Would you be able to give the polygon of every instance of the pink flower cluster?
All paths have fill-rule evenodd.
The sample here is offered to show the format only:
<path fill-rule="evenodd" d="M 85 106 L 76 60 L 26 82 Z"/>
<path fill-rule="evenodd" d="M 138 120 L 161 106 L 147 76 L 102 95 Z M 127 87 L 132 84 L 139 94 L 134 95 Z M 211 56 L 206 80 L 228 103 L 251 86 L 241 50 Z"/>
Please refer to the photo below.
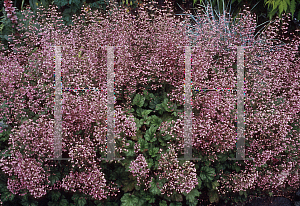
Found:
<path fill-rule="evenodd" d="M 190 191 L 194 189 L 198 183 L 195 165 L 192 162 L 188 161 L 185 162 L 181 165 L 179 165 L 179 161 L 175 158 L 177 158 L 177 153 L 175 153 L 174 145 L 171 145 L 171 147 L 169 153 L 163 154 L 162 155 L 160 161 L 159 159 L 159 164 L 158 168 L 159 172 L 157 174 L 160 180 L 165 180 L 166 182 L 160 190 L 161 190 L 162 194 L 167 194 L 167 196 L 171 196 L 173 193 L 175 191 L 179 193 L 190 193 Z"/>
<path fill-rule="evenodd" d="M 8 0 L 5 0 L 4 3 L 5 10 L 7 13 L 7 17 L 13 22 L 11 23 L 15 23 L 16 25 L 17 21 L 15 20 L 17 20 L 17 16 L 14 14 L 16 14 L 15 11 L 15 7 L 12 7 L 12 1 Z"/>
<path fill-rule="evenodd" d="M 79 191 L 91 196 L 95 199 L 100 200 L 104 198 L 105 200 L 107 197 L 107 191 L 105 191 L 105 188 L 107 188 L 106 184 L 106 180 L 104 176 L 104 173 L 100 171 L 100 169 L 95 165 L 92 167 L 86 168 L 86 172 L 74 172 L 74 174 L 71 170 L 70 174 L 65 177 L 62 182 L 62 187 L 66 190 L 70 190 L 73 192 Z"/>
<path fill-rule="evenodd" d="M 130 103 L 129 94 L 134 93 L 139 85 L 148 85 L 152 80 L 158 88 L 165 84 L 173 85 L 176 89 L 169 95 L 181 105 L 184 105 L 184 49 L 178 49 L 176 45 L 187 45 L 188 38 L 183 29 L 175 29 L 175 21 L 164 16 L 148 22 L 146 11 L 140 14 L 139 22 L 131 21 L 131 16 L 115 14 L 106 19 L 98 18 L 96 13 L 87 13 L 86 20 L 92 23 L 85 27 L 82 20 L 74 19 L 74 25 L 69 33 L 56 28 L 44 19 L 40 24 L 41 38 L 35 32 L 28 32 L 28 45 L 39 45 L 38 51 L 32 53 L 32 47 L 15 48 L 18 53 L 7 56 L 0 55 L 1 62 L 0 69 L 6 74 L 1 79 L 1 101 L 12 100 L 11 106 L 0 111 L 0 116 L 6 115 L 9 123 L 15 122 L 22 129 L 12 131 L 9 141 L 14 154 L 22 153 L 28 159 L 34 157 L 39 160 L 24 163 L 22 158 L 0 164 L 11 175 L 19 174 L 20 184 L 15 180 L 9 180 L 11 190 L 22 189 L 22 181 L 34 185 L 36 176 L 30 174 L 40 174 L 41 169 L 37 163 L 44 157 L 53 157 L 53 120 L 46 119 L 49 113 L 37 120 L 37 124 L 30 120 L 22 122 L 20 117 L 24 117 L 26 108 L 38 114 L 47 108 L 53 108 L 53 60 L 54 52 L 50 50 L 49 43 L 57 45 L 69 45 L 62 53 L 62 65 L 63 89 L 69 81 L 73 83 L 66 87 L 77 88 L 82 86 L 103 88 L 107 79 L 106 51 L 99 45 L 128 45 L 115 50 L 116 57 L 115 70 L 115 85 L 126 88 L 127 92 L 124 96 Z M 236 176 L 248 182 L 241 189 L 250 188 L 256 173 L 252 168 L 261 167 L 275 155 L 279 155 L 291 147 L 285 160 L 292 160 L 296 163 L 296 158 L 299 134 L 292 134 L 290 138 L 285 138 L 291 129 L 288 125 L 297 119 L 296 114 L 300 114 L 299 101 L 299 62 L 287 46 L 280 51 L 261 51 L 256 48 L 268 48 L 272 47 L 265 40 L 264 44 L 247 43 L 253 47 L 245 48 L 245 83 L 247 98 L 245 98 L 245 120 L 248 127 L 245 136 L 250 145 L 246 151 L 246 157 L 253 157 L 255 161 L 248 163 L 246 169 L 251 175 Z M 63 92 L 63 130 L 62 147 L 63 151 L 69 150 L 72 159 L 79 159 L 77 166 L 84 164 L 89 171 L 95 167 L 92 147 L 99 147 L 105 151 L 106 126 L 105 121 L 106 100 L 105 92 L 100 92 L 93 96 L 84 95 L 78 96 Z M 214 155 L 235 148 L 234 108 L 236 95 L 212 91 L 204 94 L 193 95 L 193 109 L 199 111 L 193 115 L 194 147 L 205 153 Z M 220 31 L 202 26 L 203 35 L 198 35 L 199 45 L 204 45 L 194 49 L 192 75 L 194 88 L 235 87 L 236 75 L 233 69 L 224 69 L 233 65 L 237 56 L 236 50 L 226 47 L 227 43 L 234 45 L 242 45 L 241 38 L 249 36 L 254 28 L 244 22 L 244 28 L 234 30 L 240 37 L 230 37 L 226 34 L 222 35 L 228 42 L 218 42 Z M 198 184 L 193 163 L 187 162 L 180 166 L 175 153 L 183 148 L 184 123 L 182 118 L 172 122 L 173 126 L 167 131 L 167 123 L 162 126 L 173 138 L 171 143 L 179 147 L 171 149 L 170 154 L 164 154 L 160 160 L 158 175 L 165 183 L 161 191 L 169 195 L 175 191 L 188 193 Z M 103 191 L 105 180 L 99 168 L 93 178 L 89 173 L 71 174 L 64 182 L 64 186 L 71 189 L 78 188 L 100 199 L 106 195 Z M 297 169 L 295 163 L 281 168 L 268 168 L 273 170 L 260 175 L 257 186 L 267 188 L 271 178 L 277 180 L 276 186 L 281 186 L 287 179 L 299 183 L 299 177 L 292 178 L 285 176 L 291 171 Z M 121 152 L 127 136 L 134 136 L 136 130 L 134 121 L 126 120 L 121 108 L 116 108 L 117 151 Z M 257 58 L 266 63 L 254 68 L 253 63 Z M 256 76 L 255 69 L 264 70 L 264 75 Z M 100 182 L 98 190 L 88 182 Z M 43 192 L 43 188 L 38 185 L 35 196 L 41 196 L 37 191 Z M 212 55 L 218 55 L 220 64 L 213 61 Z M 78 130 L 84 131 L 84 135 L 73 135 Z M 84 53 L 82 59 L 78 54 L 78 47 Z M 268 38 L 274 33 L 269 31 L 265 34 Z M 28 164 L 34 171 L 26 172 Z M 37 86 L 32 86 L 30 81 L 37 81 Z M 27 180 L 21 175 L 29 173 Z M 278 103 L 279 99 L 284 99 L 284 104 Z M 226 45 L 221 48 L 214 46 L 220 44 Z M 29 31 L 37 30 L 29 25 Z M 241 17 L 240 23 L 248 18 Z M 75 78 L 72 72 L 80 75 Z M 58 19 L 55 25 L 61 25 Z M 299 45 L 299 40 L 295 41 L 295 45 Z M 140 165 L 145 171 L 145 164 Z M 264 88 L 258 88 L 265 83 Z M 29 163 L 38 165 L 33 167 Z M 212 68 L 219 69 L 214 72 Z M 283 93 L 288 89 L 288 94 Z"/>
<path fill-rule="evenodd" d="M 288 162 L 281 165 L 277 165 L 277 167 L 273 170 L 277 172 L 269 171 L 271 170 L 264 169 L 260 172 L 256 171 L 255 167 L 245 170 L 241 173 L 237 173 L 228 175 L 224 175 L 228 177 L 226 178 L 221 177 L 221 180 L 217 181 L 224 184 L 218 191 L 222 194 L 226 194 L 225 187 L 225 185 L 229 188 L 234 192 L 245 191 L 249 189 L 254 189 L 257 187 L 259 187 L 266 191 L 276 191 L 277 195 L 281 195 L 287 185 L 291 187 L 299 187 L 299 179 L 298 172 L 294 173 L 293 171 L 295 167 L 295 162 Z"/>
<path fill-rule="evenodd" d="M 0 165 L 3 171 L 13 177 L 8 179 L 7 186 L 10 191 L 14 194 L 19 194 L 20 191 L 25 191 L 19 195 L 26 194 L 28 190 L 31 195 L 37 198 L 44 196 L 47 193 L 46 190 L 49 186 L 47 183 L 49 183 L 48 178 L 49 174 L 46 174 L 42 167 L 41 163 L 37 162 L 35 158 L 25 158 L 20 152 L 16 151 L 8 158 L 9 159 L 4 161 L 3 158 L 0 161 Z"/>
<path fill-rule="evenodd" d="M 87 137 L 83 140 L 82 140 L 79 142 L 74 143 L 74 146 L 71 147 L 69 151 L 69 155 L 72 159 L 71 160 L 72 165 L 73 163 L 73 167 L 75 166 L 81 169 L 81 168 L 85 168 L 86 166 L 95 164 L 96 162 L 95 158 L 96 156 L 93 143 L 90 139 L 90 138 Z"/>
<path fill-rule="evenodd" d="M 216 180 L 220 183 L 225 182 L 225 185 L 229 188 L 230 188 L 235 192 L 242 191 L 246 191 L 247 189 L 251 189 L 255 187 L 255 182 L 257 182 L 257 178 L 259 177 L 258 171 L 254 171 L 256 170 L 253 168 L 252 169 L 250 172 L 245 170 L 241 173 L 235 175 L 229 174 L 231 182 L 229 181 L 222 181 L 223 178 L 221 176 L 221 180 Z M 226 193 L 223 186 L 218 190 L 221 194 L 225 194 Z"/>
<path fill-rule="evenodd" d="M 137 160 L 132 161 L 130 165 L 129 169 L 133 175 L 137 177 L 138 186 L 142 185 L 141 184 L 141 182 L 143 182 L 147 188 L 143 190 L 147 190 L 149 187 L 149 182 L 152 182 L 150 181 L 149 180 L 149 171 L 148 165 L 145 158 L 141 153 L 136 159 Z M 151 179 L 152 180 L 153 176 Z M 142 181 L 140 180 L 143 179 Z"/>
<path fill-rule="evenodd" d="M 132 115 L 127 116 L 124 111 L 123 112 L 121 106 L 117 105 L 115 107 L 115 129 L 116 139 L 120 139 L 122 145 L 125 145 L 126 137 L 129 137 L 136 136 L 136 130 L 137 132 L 136 124 L 134 120 L 134 116 Z M 128 149 L 120 148 L 116 148 L 116 151 L 120 153 L 124 152 L 124 151 Z M 135 151 L 137 151 L 137 145 L 135 145 Z M 123 135 L 120 134 L 123 133 Z"/>

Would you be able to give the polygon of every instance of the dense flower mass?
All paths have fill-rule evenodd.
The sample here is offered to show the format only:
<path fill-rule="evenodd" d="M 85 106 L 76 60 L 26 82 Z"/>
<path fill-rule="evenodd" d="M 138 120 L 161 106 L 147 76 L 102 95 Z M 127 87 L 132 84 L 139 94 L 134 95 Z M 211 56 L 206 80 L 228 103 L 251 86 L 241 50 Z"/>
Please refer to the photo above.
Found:
<path fill-rule="evenodd" d="M 79 191 L 91 196 L 95 199 L 100 200 L 104 198 L 107 199 L 107 190 L 104 189 L 108 186 L 106 186 L 106 180 L 104 177 L 104 175 L 96 165 L 92 166 L 94 167 L 89 167 L 83 172 L 77 172 L 77 170 L 74 174 L 71 170 L 71 173 L 65 177 L 62 181 L 62 186 L 65 190 L 69 190 L 73 192 Z"/>
<path fill-rule="evenodd" d="M 143 190 L 147 190 L 150 185 L 149 184 L 151 181 L 149 177 L 149 171 L 148 165 L 145 158 L 141 153 L 136 159 L 137 160 L 132 161 L 129 168 L 131 173 L 135 176 L 137 177 L 138 186 L 140 186 L 142 182 L 146 187 L 147 188 Z"/>
<path fill-rule="evenodd" d="M 83 192 L 99 200 L 107 198 L 109 193 L 117 189 L 106 186 L 107 181 L 101 167 L 99 157 L 105 157 L 107 125 L 107 51 L 104 45 L 114 46 L 115 95 L 129 104 L 115 105 L 115 137 L 117 153 L 136 157 L 134 161 L 123 163 L 137 179 L 139 185 L 144 183 L 147 189 L 155 174 L 163 184 L 159 191 L 170 196 L 174 193 L 190 193 L 198 184 L 197 173 L 195 164 L 191 161 L 179 162 L 176 157 L 184 149 L 184 114 L 175 115 L 177 120 L 162 122 L 159 116 L 145 117 L 144 100 L 135 104 L 134 112 L 146 119 L 139 119 L 135 116 L 126 114 L 124 105 L 134 105 L 131 96 L 151 83 L 151 88 L 155 90 L 161 87 L 173 86 L 168 98 L 181 106 L 184 105 L 185 69 L 185 49 L 176 47 L 190 44 L 182 24 L 169 15 L 163 14 L 154 18 L 148 16 L 143 7 L 135 21 L 127 12 L 117 11 L 102 18 L 97 12 L 83 11 L 88 25 L 79 18 L 74 18 L 74 24 L 68 29 L 62 27 L 61 18 L 56 15 L 55 8 L 50 8 L 51 18 L 33 19 L 28 29 L 27 46 L 15 47 L 15 52 L 1 57 L 0 71 L 6 75 L 1 76 L 0 89 L 0 101 L 8 107 L 1 108 L 0 119 L 7 118 L 7 124 L 14 126 L 9 139 L 10 148 L 6 151 L 11 155 L 1 158 L 0 167 L 9 176 L 8 187 L 11 192 L 22 194 L 28 193 L 37 198 L 46 194 L 47 190 L 60 189 Z M 233 29 L 232 36 L 207 25 L 199 29 L 204 32 L 196 37 L 201 47 L 193 49 L 192 76 L 193 88 L 234 88 L 236 84 L 237 51 L 235 46 L 245 45 L 245 119 L 246 125 L 245 138 L 250 146 L 246 150 L 246 157 L 252 157 L 254 162 L 246 161 L 245 172 L 235 172 L 219 182 L 233 191 L 246 190 L 256 187 L 273 190 L 283 187 L 285 183 L 299 185 L 299 178 L 293 175 L 298 168 L 297 161 L 299 132 L 291 131 L 290 123 L 296 123 L 300 113 L 299 58 L 295 59 L 295 48 L 289 45 L 283 45 L 279 48 L 274 47 L 278 41 L 265 39 L 255 42 L 252 34 L 254 27 L 245 20 L 254 23 L 255 19 L 250 15 L 239 20 L 244 25 Z M 224 91 L 199 91 L 193 91 L 192 117 L 193 147 L 206 156 L 214 156 L 212 162 L 218 161 L 217 155 L 234 149 L 236 142 L 235 108 L 236 102 L 236 93 Z M 55 182 L 53 186 L 49 185 L 50 163 L 44 160 L 53 157 L 54 149 L 53 88 L 54 52 L 53 45 L 63 45 L 61 66 L 62 80 L 62 88 L 98 88 L 100 91 L 90 91 L 78 94 L 78 91 L 63 91 L 62 126 L 62 151 L 71 158 L 70 164 L 63 163 L 71 172 Z M 155 113 L 158 106 L 163 107 L 156 98 L 152 103 L 150 112 Z M 271 167 L 265 167 L 273 157 L 283 156 Z M 146 134 L 137 129 L 137 124 L 142 124 Z M 136 155 L 140 148 L 144 148 L 143 155 Z M 162 143 L 166 143 L 164 149 L 156 147 Z M 257 69 L 264 72 L 261 76 L 255 73 Z M 32 25 L 36 23 L 40 25 L 39 30 Z M 254 65 L 254 61 L 261 61 L 261 65 Z M 147 144 L 157 145 L 153 148 L 146 147 Z M 273 32 L 267 31 L 266 36 L 270 37 Z M 150 171 L 150 162 L 156 172 Z M 162 132 L 161 137 L 157 133 L 157 128 Z M 259 49 L 259 45 L 268 50 Z M 258 169 L 265 171 L 258 174 Z"/>
<path fill-rule="evenodd" d="M 33 196 L 37 198 L 44 196 L 46 193 L 46 189 L 49 189 L 48 180 L 49 174 L 45 173 L 41 163 L 34 158 L 29 158 L 22 155 L 20 151 L 16 151 L 6 160 L 1 159 L 0 165 L 3 171 L 13 178 L 8 178 L 8 189 L 14 194 L 18 194 L 22 195 L 27 193 L 27 191 Z M 22 191 L 22 193 L 19 192 Z"/>
<path fill-rule="evenodd" d="M 17 21 L 17 17 L 15 11 L 15 7 L 12 7 L 12 1 L 8 0 L 4 0 L 4 2 L 5 12 L 7 13 L 7 17 L 13 22 L 11 23 L 15 23 L 16 25 Z"/>
<path fill-rule="evenodd" d="M 170 197 L 174 191 L 178 192 L 179 193 L 188 193 L 195 188 L 198 184 L 197 173 L 196 174 L 195 164 L 189 161 L 184 162 L 182 165 L 179 165 L 179 161 L 176 159 L 177 155 L 174 149 L 174 146 L 171 146 L 170 150 L 167 154 L 162 154 L 161 158 L 159 162 L 158 168 L 159 172 L 155 174 L 158 175 L 158 176 L 160 180 L 164 180 L 165 182 L 163 186 L 160 190 L 161 190 L 162 194 L 166 194 Z"/>

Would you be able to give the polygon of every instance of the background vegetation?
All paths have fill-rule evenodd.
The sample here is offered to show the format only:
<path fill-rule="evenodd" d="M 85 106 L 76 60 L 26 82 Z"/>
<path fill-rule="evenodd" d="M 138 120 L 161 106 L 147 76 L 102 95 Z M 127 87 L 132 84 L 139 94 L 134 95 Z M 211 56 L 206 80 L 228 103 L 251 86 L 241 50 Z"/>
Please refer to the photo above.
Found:
<path fill-rule="evenodd" d="M 5 205 L 76 205 L 80 206 L 87 205 L 102 205 L 102 203 L 93 200 L 88 196 L 81 193 L 73 193 L 60 190 L 50 192 L 38 201 L 28 196 L 16 196 L 9 192 L 6 185 L 7 177 L 0 170 L 0 190 L 1 198 Z M 241 10 L 243 4 L 247 4 L 250 8 L 254 7 L 252 11 L 257 14 L 258 19 L 257 26 L 266 20 L 273 19 L 283 13 L 292 13 L 294 18 L 289 27 L 289 32 L 294 32 L 299 27 L 300 13 L 300 0 L 290 1 L 291 0 L 276 1 L 260 1 L 257 5 L 257 1 L 251 0 L 248 1 L 234 0 L 230 3 L 226 0 L 225 3 L 233 8 L 233 16 L 237 15 Z M 79 14 L 82 5 L 89 5 L 92 10 L 97 9 L 106 12 L 107 3 L 105 0 L 95 1 L 67 0 L 55 0 L 51 1 L 47 0 L 31 0 L 27 1 L 23 0 L 18 0 L 13 2 L 13 6 L 17 8 L 17 16 L 19 21 L 23 18 L 18 10 L 22 10 L 28 6 L 35 12 L 39 5 L 48 6 L 52 4 L 57 6 L 62 15 L 66 25 L 72 24 L 71 18 L 73 14 Z M 174 118 L 172 112 L 181 112 L 183 108 L 175 108 L 171 113 L 166 105 L 165 95 L 168 93 L 162 90 L 154 93 L 148 88 L 149 93 L 141 104 L 137 99 L 134 107 L 135 111 L 133 112 L 136 118 L 142 119 L 143 116 L 149 119 L 148 115 L 142 115 L 143 111 L 149 111 L 160 116 L 168 114 L 168 118 Z M 203 171 L 205 174 L 198 189 L 204 189 L 203 194 L 193 193 L 190 196 L 184 197 L 187 202 L 197 197 L 202 198 L 206 197 L 210 191 L 206 188 L 213 188 L 217 186 L 215 181 L 218 177 L 210 167 L 218 169 L 222 168 L 230 173 L 231 170 L 240 171 L 241 167 L 229 161 L 225 160 L 228 156 L 234 157 L 235 153 L 224 155 L 224 160 L 208 167 L 211 163 L 207 158 L 206 162 L 207 166 L 207 171 Z M 127 205 L 137 204 L 143 197 L 153 202 L 153 205 L 167 205 L 166 201 L 157 200 L 154 198 L 157 191 L 153 187 L 150 195 L 146 195 L 142 193 L 130 197 L 125 195 L 122 199 L 118 199 L 108 198 L 106 205 L 119 205 L 123 203 Z M 3 5 L 4 0 L 1 0 L 0 5 L 1 11 L 0 40 L 4 45 L 3 51 L 11 51 L 7 43 L 11 40 L 8 35 L 20 35 L 14 30 L 13 23 L 6 16 Z M 125 182 L 128 176 L 124 176 L 124 171 L 114 170 L 114 168 L 122 168 L 112 164 L 112 165 L 104 164 L 100 166 L 103 168 L 107 180 L 114 180 L 117 178 Z M 180 14 L 185 10 L 192 9 L 191 14 L 196 14 L 196 8 L 200 1 L 190 1 L 178 0 L 173 2 L 175 14 Z M 125 1 L 117 1 L 126 8 L 134 15 L 140 4 L 144 4 L 144 1 L 129 0 Z M 11 129 L 10 125 L 0 136 L 0 146 L 1 151 L 8 147 L 8 139 Z M 123 194 L 135 190 L 135 182 L 131 185 L 128 181 L 126 186 L 122 192 Z M 243 193 L 238 196 L 231 199 L 231 201 L 245 201 L 248 195 Z M 218 198 L 214 193 L 208 195 L 212 198 L 203 203 L 208 203 Z M 147 132 L 145 128 L 140 128 L 140 135 L 145 135 Z M 215 0 L 211 2 L 213 7 L 216 8 L 219 1 Z M 286 37 L 289 34 L 284 34 L 279 30 L 277 35 Z M 149 148 L 149 156 L 156 148 Z M 266 195 L 257 190 L 257 195 Z M 128 151 L 133 152 L 133 148 L 130 146 Z M 299 130 L 299 124 L 293 126 Z M 156 105 L 161 105 L 155 112 Z M 156 141 L 163 142 L 166 140 L 161 139 Z M 153 100 L 149 101 L 151 93 Z M 163 1 L 159 1 L 160 5 L 163 5 Z M 139 99 L 135 95 L 131 98 Z M 220 11 L 224 11 L 221 5 Z M 261 26 L 255 31 L 258 32 Z M 181 203 L 175 204 L 172 205 L 181 205 Z M 173 197 L 175 199 L 181 197 Z M 155 157 L 155 152 L 152 153 Z M 59 168 L 57 172 L 59 174 Z"/>

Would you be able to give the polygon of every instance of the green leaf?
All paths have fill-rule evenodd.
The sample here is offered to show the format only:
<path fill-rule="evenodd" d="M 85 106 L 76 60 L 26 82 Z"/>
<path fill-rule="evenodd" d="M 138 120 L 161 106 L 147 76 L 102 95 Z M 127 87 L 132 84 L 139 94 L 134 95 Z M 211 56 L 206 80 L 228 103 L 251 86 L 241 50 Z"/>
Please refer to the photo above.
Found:
<path fill-rule="evenodd" d="M 214 203 L 219 201 L 219 197 L 218 192 L 217 190 L 212 190 L 208 192 L 209 199 L 210 203 Z"/>
<path fill-rule="evenodd" d="M 236 173 L 237 172 L 239 172 L 241 170 L 239 166 L 235 166 Z"/>
<path fill-rule="evenodd" d="M 144 97 L 140 94 L 136 94 L 136 95 L 133 100 L 133 105 L 137 105 L 138 107 L 142 107 L 144 105 L 145 97 Z"/>
<path fill-rule="evenodd" d="M 51 198 L 51 200 L 56 201 L 58 201 L 61 195 L 62 194 L 58 191 L 52 191 L 50 196 Z"/>
<path fill-rule="evenodd" d="M 57 202 L 55 202 L 49 201 L 47 205 L 50 206 L 57 206 Z"/>
<path fill-rule="evenodd" d="M 8 191 L 4 191 L 1 195 L 2 202 L 3 201 L 12 201 L 14 199 L 15 195 L 7 190 Z"/>
<path fill-rule="evenodd" d="M 157 182 L 153 179 L 151 183 L 150 192 L 154 195 L 160 195 L 161 193 L 160 189 L 158 188 L 156 184 Z M 160 182 L 158 182 L 160 187 L 162 187 L 162 183 Z"/>
<path fill-rule="evenodd" d="M 206 179 L 206 175 L 202 173 L 200 173 L 200 176 L 201 180 L 205 181 Z"/>
<path fill-rule="evenodd" d="M 128 114 L 131 114 L 135 111 L 134 108 L 129 108 L 131 109 L 127 109 L 124 111 Z"/>
<path fill-rule="evenodd" d="M 168 108 L 168 100 L 169 99 L 165 98 L 162 103 L 161 105 L 164 110 L 168 112 L 171 112 L 171 110 L 172 109 Z"/>
<path fill-rule="evenodd" d="M 149 170 L 154 164 L 154 162 L 152 158 L 147 160 Z"/>
<path fill-rule="evenodd" d="M 138 130 L 143 124 L 143 118 L 141 122 L 140 119 L 135 118 L 134 122 L 136 123 L 136 126 Z"/>
<path fill-rule="evenodd" d="M 207 174 L 210 176 L 215 176 L 215 169 L 214 168 L 206 167 Z"/>
<path fill-rule="evenodd" d="M 175 203 L 170 203 L 170 205 L 168 206 L 182 206 L 182 203 L 181 202 L 177 202 Z"/>
<path fill-rule="evenodd" d="M 137 198 L 135 195 L 134 195 L 126 193 L 126 195 L 125 193 L 121 199 L 121 206 L 134 206 L 138 204 L 139 202 L 138 196 Z"/>
<path fill-rule="evenodd" d="M 126 156 L 134 156 L 135 154 L 134 148 L 135 144 L 132 140 L 128 140 L 127 143 L 129 143 L 129 146 L 124 147 L 129 151 L 127 153 L 126 151 Z"/>
<path fill-rule="evenodd" d="M 34 0 L 29 0 L 30 7 L 34 10 L 38 9 L 37 8 L 36 1 Z"/>
<path fill-rule="evenodd" d="M 193 7 L 197 1 L 198 0 L 193 0 Z"/>
<path fill-rule="evenodd" d="M 59 181 L 59 176 L 55 174 L 56 175 L 53 175 L 49 176 L 50 186 L 51 184 L 51 186 L 55 184 L 55 182 Z"/>
<path fill-rule="evenodd" d="M 150 118 L 147 118 L 145 122 L 144 123 L 144 124 L 149 125 L 150 123 Z"/>
<path fill-rule="evenodd" d="M 210 176 L 211 177 L 216 175 L 215 169 L 213 168 L 212 168 L 205 166 L 204 169 L 205 173 L 206 171 L 206 176 Z"/>
<path fill-rule="evenodd" d="M 288 6 L 286 1 L 282 1 L 283 8 L 286 13 L 287 9 Z"/>
<path fill-rule="evenodd" d="M 195 202 L 196 201 L 196 197 L 197 197 L 202 193 L 200 192 L 195 188 L 194 189 L 190 191 L 191 192 L 185 195 L 187 200 L 190 202 Z"/>
<path fill-rule="evenodd" d="M 135 186 L 135 190 L 139 191 L 141 188 L 141 186 L 138 186 L 136 183 Z"/>
<path fill-rule="evenodd" d="M 147 116 L 153 111 L 151 110 L 143 110 L 142 112 L 142 116 Z"/>
<path fill-rule="evenodd" d="M 280 4 L 281 1 L 280 0 L 276 0 L 273 5 L 273 10 L 272 8 L 273 11 L 276 10 L 276 9 Z"/>
<path fill-rule="evenodd" d="M 269 196 L 272 197 L 273 197 L 273 193 L 271 192 L 269 192 Z M 246 197 L 247 197 L 247 196 L 246 195 Z"/>
<path fill-rule="evenodd" d="M 177 116 L 177 112 L 173 112 L 172 114 L 173 116 Z"/>
<path fill-rule="evenodd" d="M 163 139 L 167 141 L 171 139 L 173 137 L 169 134 L 165 134 L 163 137 Z"/>
<path fill-rule="evenodd" d="M 151 148 L 149 151 L 149 155 L 154 158 L 155 157 L 156 157 L 159 150 L 159 148 L 157 147 L 153 147 L 155 148 Z"/>
<path fill-rule="evenodd" d="M 155 109 L 157 104 L 159 104 L 159 98 L 157 97 L 152 97 L 154 98 L 150 101 L 149 106 L 149 108 L 154 110 Z"/>
<path fill-rule="evenodd" d="M 145 136 L 144 134 L 145 140 L 149 141 L 152 140 L 153 136 L 150 135 L 148 131 L 147 129 Z"/>
<path fill-rule="evenodd" d="M 142 115 L 143 109 L 139 107 L 138 109 L 137 107 L 136 113 L 137 111 L 137 115 L 140 117 L 143 117 L 143 113 Z"/>
<path fill-rule="evenodd" d="M 198 176 L 197 175 L 198 183 L 198 187 L 200 190 L 202 186 L 202 182 L 200 177 Z"/>
<path fill-rule="evenodd" d="M 150 122 L 154 125 L 158 127 L 160 126 L 162 122 L 161 118 L 160 118 L 155 115 L 151 115 L 150 118 Z"/>
<path fill-rule="evenodd" d="M 143 151 L 146 149 L 148 149 L 148 142 L 141 138 L 140 139 L 139 137 L 138 142 L 140 146 L 140 150 Z"/>
<path fill-rule="evenodd" d="M 158 127 L 153 125 L 149 126 L 151 127 L 146 131 L 145 138 L 145 140 L 152 142 L 154 142 L 156 140 L 156 136 L 155 138 L 154 135 Z"/>
<path fill-rule="evenodd" d="M 201 171 L 200 174 L 200 178 L 205 181 L 211 181 L 213 180 L 215 175 L 216 175 L 215 173 L 215 169 L 213 168 L 207 167 L 209 166 L 205 166 L 201 168 L 202 173 Z"/>
<path fill-rule="evenodd" d="M 290 7 L 290 0 L 286 0 L 286 2 Z"/>
<path fill-rule="evenodd" d="M 171 196 L 171 198 L 172 200 L 180 203 L 181 206 L 182 204 L 181 203 L 183 200 L 183 196 L 177 192 L 174 192 Z"/>
<path fill-rule="evenodd" d="M 151 125 L 149 129 L 151 133 L 152 134 L 153 134 L 157 131 L 158 127 L 159 126 L 153 125 Z"/>
<path fill-rule="evenodd" d="M 245 191 L 239 191 L 239 195 L 241 196 L 244 195 L 247 199 L 247 192 Z"/>
<path fill-rule="evenodd" d="M 156 96 L 152 93 L 149 93 L 150 99 L 154 99 L 155 97 Z"/>
<path fill-rule="evenodd" d="M 29 198 L 28 199 L 28 194 L 27 194 L 21 197 L 21 205 L 26 206 L 38 206 L 38 202 L 35 200 L 28 200 Z"/>
<path fill-rule="evenodd" d="M 290 6 L 290 10 L 292 14 L 292 19 L 294 19 L 294 15 L 296 7 L 296 3 L 295 0 L 292 0 Z"/>
<path fill-rule="evenodd" d="M 281 15 L 283 11 L 284 7 L 283 3 L 282 5 L 281 3 L 279 6 L 279 15 Z"/>
<path fill-rule="evenodd" d="M 146 100 L 150 100 L 149 92 L 146 90 L 144 90 L 143 93 L 146 99 Z"/>
<path fill-rule="evenodd" d="M 74 201 L 76 205 L 77 206 L 82 206 L 86 205 L 86 201 L 85 197 L 83 197 L 79 194 L 75 194 L 77 193 L 73 194 L 72 199 Z M 65 201 L 64 200 L 62 204 L 64 204 Z"/>
<path fill-rule="evenodd" d="M 59 9 L 62 7 L 67 5 L 68 3 L 68 1 L 66 0 L 54 0 L 54 3 L 58 8 Z"/>
<path fill-rule="evenodd" d="M 124 181 L 124 187 L 123 185 L 122 189 L 124 192 L 129 192 L 133 190 L 134 189 L 135 189 L 136 182 L 135 178 L 132 174 L 130 175 L 129 176 L 129 181 L 128 179 Z"/>
<path fill-rule="evenodd" d="M 272 20 L 272 17 L 275 15 L 276 11 L 277 10 L 275 10 L 271 11 L 268 15 L 270 20 Z"/>
<path fill-rule="evenodd" d="M 68 206 L 69 204 L 68 200 L 66 199 L 61 199 L 59 203 L 59 206 Z M 83 205 L 86 205 L 84 204 L 80 203 Z M 85 200 L 85 199 L 84 198 L 84 200 Z M 78 203 L 78 205 L 79 205 L 79 204 Z"/>
<path fill-rule="evenodd" d="M 274 0 L 270 0 L 268 1 L 267 2 L 266 0 L 265 5 L 268 4 L 268 8 L 269 10 L 271 3 L 273 7 L 271 8 L 274 8 L 274 4 L 275 4 Z"/>
<path fill-rule="evenodd" d="M 228 158 L 228 156 L 221 154 L 216 156 L 218 157 L 218 158 L 220 162 L 225 162 Z"/>
<path fill-rule="evenodd" d="M 219 182 L 215 181 L 213 182 L 212 183 L 212 189 L 217 189 L 217 188 L 219 185 L 220 187 Z"/>
<path fill-rule="evenodd" d="M 163 201 L 160 201 L 159 206 L 168 206 L 167 202 L 165 200 L 161 200 Z"/>
<path fill-rule="evenodd" d="M 80 198 L 80 195 L 76 193 L 74 193 L 71 199 L 75 202 Z"/>
<path fill-rule="evenodd" d="M 149 195 L 149 197 L 148 195 L 145 199 L 150 203 L 155 203 L 155 199 L 156 201 L 155 197 Z"/>
<path fill-rule="evenodd" d="M 189 206 L 198 206 L 199 205 L 198 202 L 200 201 L 196 200 L 193 202 L 186 201 L 186 204 Z"/>

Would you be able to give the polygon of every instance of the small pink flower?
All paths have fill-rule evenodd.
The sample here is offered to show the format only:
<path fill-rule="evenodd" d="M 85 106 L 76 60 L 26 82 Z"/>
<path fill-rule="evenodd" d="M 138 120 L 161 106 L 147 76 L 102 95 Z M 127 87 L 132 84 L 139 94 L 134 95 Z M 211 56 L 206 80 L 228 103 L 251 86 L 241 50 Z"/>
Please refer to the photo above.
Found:
<path fill-rule="evenodd" d="M 6 7 L 5 10 L 7 12 L 11 12 L 10 8 L 8 7 Z"/>
<path fill-rule="evenodd" d="M 10 18 L 12 17 L 12 13 L 7 13 L 7 17 Z"/>

